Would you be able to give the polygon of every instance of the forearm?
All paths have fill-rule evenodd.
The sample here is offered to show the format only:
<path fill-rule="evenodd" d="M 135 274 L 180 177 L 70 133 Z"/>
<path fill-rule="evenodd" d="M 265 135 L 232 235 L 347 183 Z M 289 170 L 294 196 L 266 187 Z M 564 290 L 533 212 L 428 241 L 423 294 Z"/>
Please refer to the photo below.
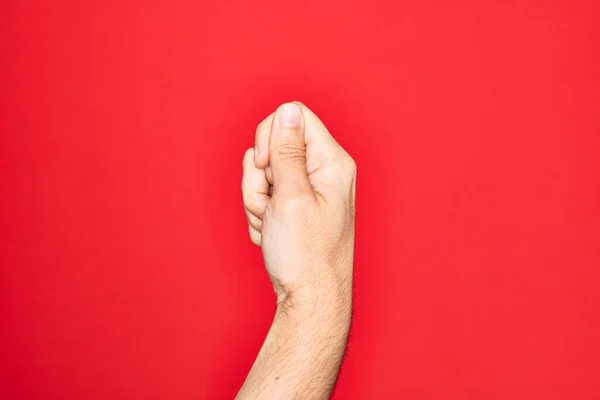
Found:
<path fill-rule="evenodd" d="M 300 102 L 285 103 L 256 127 L 255 148 L 246 152 L 243 163 L 242 191 L 251 241 L 261 247 L 266 268 L 278 298 L 277 312 L 267 337 L 237 399 L 327 399 L 333 390 L 346 346 L 351 321 L 356 164 L 344 149 L 338 144 L 315 114 Z"/>
<path fill-rule="evenodd" d="M 259 398 L 272 399 L 327 399 L 333 389 L 346 346 L 351 317 L 351 289 L 336 288 L 335 290 L 321 290 L 317 293 L 296 293 L 282 298 L 279 302 L 273 323 L 261 350 L 237 398 L 238 400 Z"/>

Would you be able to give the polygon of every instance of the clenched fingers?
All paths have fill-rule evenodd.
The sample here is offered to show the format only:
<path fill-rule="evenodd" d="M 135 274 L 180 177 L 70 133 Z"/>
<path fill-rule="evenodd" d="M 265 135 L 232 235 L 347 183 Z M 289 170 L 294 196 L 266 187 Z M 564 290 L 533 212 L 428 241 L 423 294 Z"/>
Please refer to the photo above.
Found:
<path fill-rule="evenodd" d="M 243 162 L 242 193 L 244 206 L 250 229 L 250 234 L 252 241 L 256 243 L 256 234 L 262 232 L 262 220 L 265 210 L 270 198 L 269 191 L 269 184 L 267 180 L 265 170 L 256 167 L 254 159 L 255 157 L 254 149 L 248 149 L 244 156 Z"/>

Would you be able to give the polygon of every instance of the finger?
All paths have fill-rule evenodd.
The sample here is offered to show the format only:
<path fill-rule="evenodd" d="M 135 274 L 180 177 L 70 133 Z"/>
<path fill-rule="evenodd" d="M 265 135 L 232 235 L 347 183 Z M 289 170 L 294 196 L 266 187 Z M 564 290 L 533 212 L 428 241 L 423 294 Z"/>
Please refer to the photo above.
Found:
<path fill-rule="evenodd" d="M 254 149 L 248 149 L 244 155 L 243 164 L 242 189 L 243 202 L 246 209 L 251 213 L 260 218 L 261 218 L 264 213 L 268 202 L 270 198 L 269 193 L 269 187 L 264 170 L 256 168 L 254 161 Z"/>
<path fill-rule="evenodd" d="M 298 101 L 292 102 L 300 107 L 304 116 L 305 124 L 305 140 L 307 147 L 314 145 L 324 149 L 336 149 L 340 146 L 326 127 L 316 114 L 305 105 Z"/>
<path fill-rule="evenodd" d="M 253 227 L 255 229 L 260 232 L 262 232 L 262 229 L 263 223 L 262 219 L 255 215 L 246 207 L 245 206 L 245 211 L 248 221 L 249 225 Z"/>
<path fill-rule="evenodd" d="M 255 137 L 255 163 L 256 167 L 264 169 L 269 163 L 269 139 L 273 121 L 274 113 L 271 114 L 257 126 Z"/>
<path fill-rule="evenodd" d="M 261 246 L 262 240 L 262 234 L 255 229 L 250 225 L 249 226 L 249 235 L 251 240 L 255 245 L 260 246 Z"/>
<path fill-rule="evenodd" d="M 273 176 L 273 194 L 281 193 L 287 195 L 295 195 L 303 193 L 312 193 L 306 169 L 306 148 L 304 140 L 304 119 L 300 107 L 292 103 L 286 103 L 279 107 L 275 114 L 270 137 L 269 150 L 270 165 Z"/>
<path fill-rule="evenodd" d="M 272 170 L 270 165 L 267 165 L 267 166 L 265 169 L 266 178 L 268 183 L 272 186 L 273 184 L 273 175 Z"/>
<path fill-rule="evenodd" d="M 291 102 L 297 105 L 301 108 L 304 118 L 304 138 L 307 149 L 307 154 L 310 154 L 313 149 L 317 149 L 326 155 L 333 154 L 341 148 L 337 142 L 316 114 L 305 105 L 298 101 Z M 256 133 L 255 143 L 257 150 L 256 166 L 259 168 L 266 168 L 270 162 L 268 148 L 270 134 L 271 136 L 274 114 L 273 113 L 261 122 L 257 128 Z"/>

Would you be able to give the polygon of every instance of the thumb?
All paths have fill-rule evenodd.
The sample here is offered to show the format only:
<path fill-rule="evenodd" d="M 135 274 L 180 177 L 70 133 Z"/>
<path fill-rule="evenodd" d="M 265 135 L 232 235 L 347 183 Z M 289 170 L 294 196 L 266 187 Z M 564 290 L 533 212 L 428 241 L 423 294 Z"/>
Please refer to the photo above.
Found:
<path fill-rule="evenodd" d="M 304 117 L 301 108 L 293 103 L 285 103 L 278 108 L 275 114 L 270 137 L 269 152 L 270 163 L 273 176 L 273 194 L 295 195 L 306 193 L 312 193 L 312 189 L 308 179 L 306 164 L 306 147 L 304 135 Z"/>

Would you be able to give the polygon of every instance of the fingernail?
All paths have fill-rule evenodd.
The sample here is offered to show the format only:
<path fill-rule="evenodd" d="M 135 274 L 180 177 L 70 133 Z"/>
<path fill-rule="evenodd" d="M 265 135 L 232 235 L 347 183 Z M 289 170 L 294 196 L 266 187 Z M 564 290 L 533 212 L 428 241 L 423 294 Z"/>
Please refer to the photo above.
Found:
<path fill-rule="evenodd" d="M 287 103 L 282 106 L 277 114 L 280 126 L 285 127 L 293 128 L 294 127 L 300 126 L 302 116 L 300 108 L 295 104 L 291 103 Z"/>

